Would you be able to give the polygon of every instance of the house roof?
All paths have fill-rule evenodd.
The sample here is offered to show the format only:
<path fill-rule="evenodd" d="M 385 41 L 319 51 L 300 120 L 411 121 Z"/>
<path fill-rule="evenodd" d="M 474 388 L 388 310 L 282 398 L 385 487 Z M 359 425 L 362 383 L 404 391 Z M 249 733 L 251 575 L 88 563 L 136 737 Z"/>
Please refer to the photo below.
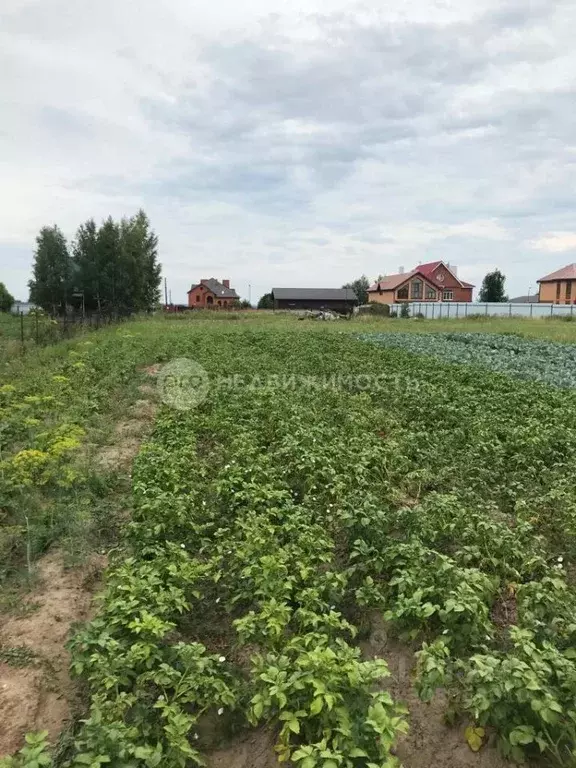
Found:
<path fill-rule="evenodd" d="M 561 280 L 572 279 L 576 279 L 576 263 L 572 263 L 564 267 L 537 280 L 538 283 L 545 282 L 551 282 Z"/>
<path fill-rule="evenodd" d="M 239 298 L 235 290 L 231 288 L 227 288 L 219 281 L 214 278 L 209 278 L 211 279 L 204 280 L 197 284 L 192 285 L 188 293 L 192 292 L 198 285 L 203 285 L 211 291 L 215 295 L 221 298 Z"/>
<path fill-rule="evenodd" d="M 530 295 L 525 295 L 512 298 L 508 299 L 508 303 L 538 303 L 539 299 L 538 293 Z"/>
<path fill-rule="evenodd" d="M 354 291 L 348 288 L 336 289 L 331 288 L 327 289 L 319 288 L 273 288 L 272 293 L 275 300 L 317 300 L 348 301 L 355 302 L 358 300 Z"/>
<path fill-rule="evenodd" d="M 474 288 L 474 285 L 461 280 L 454 273 L 450 266 L 441 261 L 437 261 L 419 265 L 409 272 L 395 274 L 387 276 L 382 280 L 373 284 L 368 290 L 370 292 L 381 290 L 394 290 L 410 278 L 418 274 L 424 277 L 430 283 L 441 290 L 444 286 L 433 278 L 434 272 L 441 264 L 450 272 L 460 285 L 465 288 Z"/>

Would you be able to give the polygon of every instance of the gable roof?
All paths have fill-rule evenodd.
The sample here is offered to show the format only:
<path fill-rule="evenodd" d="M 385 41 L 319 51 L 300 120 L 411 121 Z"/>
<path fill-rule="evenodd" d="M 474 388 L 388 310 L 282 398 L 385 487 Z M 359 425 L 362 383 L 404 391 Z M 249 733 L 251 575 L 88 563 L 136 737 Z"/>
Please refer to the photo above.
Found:
<path fill-rule="evenodd" d="M 537 280 L 538 283 L 552 281 L 571 279 L 576 279 L 576 263 L 572 263 L 564 267 Z"/>
<path fill-rule="evenodd" d="M 374 292 L 380 290 L 393 290 L 400 286 L 407 280 L 417 275 L 421 275 L 432 285 L 439 289 L 444 289 L 443 285 L 434 279 L 433 275 L 435 271 L 439 266 L 443 266 L 463 288 L 474 288 L 474 285 L 461 280 L 457 277 L 449 266 L 442 261 L 436 261 L 420 265 L 408 272 L 395 274 L 387 276 L 382 280 L 373 284 L 367 291 Z"/>
<path fill-rule="evenodd" d="M 272 294 L 275 300 L 324 300 L 357 302 L 357 297 L 354 291 L 349 288 L 336 289 L 330 288 L 326 289 L 318 288 L 272 288 Z"/>
<path fill-rule="evenodd" d="M 194 284 L 187 293 L 191 292 L 200 285 L 203 285 L 211 291 L 215 295 L 221 298 L 239 298 L 235 290 L 231 288 L 227 288 L 220 282 L 214 278 L 209 278 L 211 279 L 204 280 L 197 284 Z"/>

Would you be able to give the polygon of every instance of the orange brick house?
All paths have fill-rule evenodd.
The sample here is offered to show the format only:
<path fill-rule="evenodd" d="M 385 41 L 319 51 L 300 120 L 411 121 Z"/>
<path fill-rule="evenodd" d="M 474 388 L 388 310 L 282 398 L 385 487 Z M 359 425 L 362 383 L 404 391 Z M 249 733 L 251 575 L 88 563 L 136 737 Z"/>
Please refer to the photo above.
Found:
<path fill-rule="evenodd" d="M 576 303 L 576 264 L 572 263 L 538 280 L 539 288 L 539 302 L 553 303 L 560 304 L 560 303 L 571 304 Z"/>
<path fill-rule="evenodd" d="M 232 306 L 240 299 L 234 288 L 230 288 L 230 282 L 226 279 L 221 282 L 213 278 L 208 279 L 201 279 L 200 283 L 193 285 L 188 292 L 188 308 L 224 308 Z"/>
<path fill-rule="evenodd" d="M 458 278 L 454 269 L 440 260 L 425 264 L 421 264 L 409 272 L 403 272 L 385 277 L 371 286 L 368 290 L 368 301 L 387 304 L 399 303 L 404 301 L 423 302 L 453 301 L 458 302 L 472 302 L 473 285 L 463 281 Z"/>

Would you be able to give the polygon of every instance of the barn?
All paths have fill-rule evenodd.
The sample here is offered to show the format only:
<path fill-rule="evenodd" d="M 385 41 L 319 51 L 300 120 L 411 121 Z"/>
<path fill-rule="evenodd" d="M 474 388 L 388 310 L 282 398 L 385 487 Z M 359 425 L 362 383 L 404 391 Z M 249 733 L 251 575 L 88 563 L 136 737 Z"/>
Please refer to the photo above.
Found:
<path fill-rule="evenodd" d="M 272 295 L 274 309 L 295 310 L 314 310 L 329 309 L 339 313 L 349 313 L 358 302 L 356 295 L 352 289 L 346 288 L 339 289 L 329 288 L 273 288 Z"/>

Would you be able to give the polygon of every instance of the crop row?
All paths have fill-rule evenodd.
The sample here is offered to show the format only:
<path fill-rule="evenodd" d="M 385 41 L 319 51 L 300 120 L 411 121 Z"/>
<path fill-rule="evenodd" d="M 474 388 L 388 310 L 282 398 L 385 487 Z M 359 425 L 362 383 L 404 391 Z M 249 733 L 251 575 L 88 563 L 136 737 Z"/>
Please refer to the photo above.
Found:
<path fill-rule="evenodd" d="M 528 339 L 510 334 L 448 333 L 413 334 L 409 333 L 371 333 L 361 336 L 364 340 L 383 346 L 403 349 L 414 354 L 431 356 L 447 362 L 483 366 L 493 371 L 502 373 L 522 379 L 540 381 L 552 386 L 562 388 L 576 388 L 576 345 L 540 340 Z"/>
<path fill-rule="evenodd" d="M 187 414 L 161 411 L 152 440 L 143 448 L 134 468 L 134 514 L 123 549 L 110 569 L 99 615 L 73 641 L 74 670 L 87 684 L 92 706 L 67 759 L 69 765 L 178 766 L 198 764 L 211 745 L 207 726 L 215 720 L 222 735 L 248 724 L 270 723 L 278 732 L 278 754 L 300 768 L 363 768 L 396 764 L 389 747 L 405 726 L 403 713 L 382 687 L 387 673 L 385 661 L 363 662 L 355 642 L 356 630 L 374 608 L 384 613 L 391 631 L 422 644 L 418 660 L 418 690 L 427 699 L 439 685 L 452 691 L 455 708 L 474 725 L 496 727 L 505 752 L 517 758 L 545 753 L 572 765 L 576 711 L 575 621 L 576 491 L 570 479 L 576 456 L 576 402 L 574 394 L 414 356 L 397 349 L 378 349 L 343 335 L 284 332 L 217 334 L 205 331 L 194 336 L 197 358 L 212 373 L 261 373 L 261 387 L 211 391 L 204 406 Z M 338 384 L 322 389 L 304 384 L 281 391 L 266 383 L 268 374 L 334 375 Z M 350 371 L 364 374 L 361 392 L 357 387 Z"/>

